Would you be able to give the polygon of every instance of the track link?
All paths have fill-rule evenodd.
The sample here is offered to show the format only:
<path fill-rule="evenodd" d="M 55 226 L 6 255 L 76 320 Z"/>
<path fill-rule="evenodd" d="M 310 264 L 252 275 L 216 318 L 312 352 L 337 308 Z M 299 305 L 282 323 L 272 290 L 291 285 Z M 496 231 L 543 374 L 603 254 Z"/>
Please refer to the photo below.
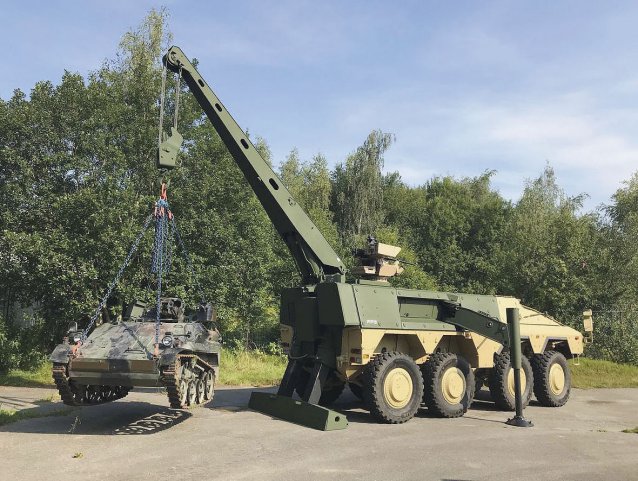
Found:
<path fill-rule="evenodd" d="M 176 409 L 185 409 L 211 400 L 214 394 L 214 382 L 215 380 L 213 366 L 204 361 L 194 354 L 177 355 L 176 361 L 164 368 L 162 372 L 161 381 L 166 389 L 170 407 Z M 204 382 L 208 376 L 209 386 L 201 396 L 198 391 L 204 388 Z"/>
<path fill-rule="evenodd" d="M 66 364 L 55 363 L 52 368 L 52 376 L 62 400 L 64 404 L 72 406 L 89 406 L 102 404 L 120 399 L 126 396 L 130 390 L 130 387 L 120 386 L 107 386 L 79 385 L 69 380 Z"/>

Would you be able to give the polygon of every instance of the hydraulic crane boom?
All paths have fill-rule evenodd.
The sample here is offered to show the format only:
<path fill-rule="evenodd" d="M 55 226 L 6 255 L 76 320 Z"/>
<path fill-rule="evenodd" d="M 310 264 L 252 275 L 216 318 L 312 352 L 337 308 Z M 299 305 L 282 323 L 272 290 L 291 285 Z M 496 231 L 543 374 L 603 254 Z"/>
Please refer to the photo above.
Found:
<path fill-rule="evenodd" d="M 166 68 L 174 72 L 180 73 L 239 167 L 280 235 L 288 247 L 296 263 L 304 285 L 316 284 L 324 281 L 343 282 L 346 269 L 342 261 L 303 209 L 293 198 L 291 194 L 251 142 L 246 135 L 180 48 L 172 46 L 163 59 Z"/>
<path fill-rule="evenodd" d="M 302 286 L 284 288 L 281 295 L 280 322 L 282 326 L 282 346 L 286 347 L 289 355 L 287 368 L 276 395 L 260 392 L 253 393 L 249 405 L 253 409 L 319 429 L 341 429 L 348 425 L 345 415 L 318 405 L 337 399 L 347 382 L 354 390 L 358 386 L 371 412 L 383 422 L 404 422 L 415 414 L 424 399 L 424 375 L 430 389 L 440 389 L 443 361 L 455 363 L 449 365 L 455 381 L 446 387 L 456 392 L 449 413 L 432 400 L 432 409 L 460 416 L 471 403 L 475 382 L 473 369 L 490 367 L 502 347 L 511 349 L 514 369 L 520 371 L 521 345 L 517 316 L 507 314 L 508 323 L 504 323 L 505 311 L 513 313 L 520 304 L 517 299 L 397 288 L 387 282 L 387 278 L 399 272 L 396 256 L 400 248 L 370 241 L 370 247 L 360 255 L 361 265 L 353 273 L 363 277 L 345 282 L 345 265 L 300 205 L 295 202 L 290 193 L 181 50 L 173 45 L 163 59 L 166 68 L 181 75 L 246 178 L 279 234 L 289 248 L 302 277 Z M 172 135 L 161 142 L 158 167 L 174 167 L 181 137 L 174 127 Z M 516 395 L 520 402 L 520 376 L 515 375 Z M 292 398 L 295 391 L 302 401 Z M 390 369 L 381 376 L 379 369 Z"/>

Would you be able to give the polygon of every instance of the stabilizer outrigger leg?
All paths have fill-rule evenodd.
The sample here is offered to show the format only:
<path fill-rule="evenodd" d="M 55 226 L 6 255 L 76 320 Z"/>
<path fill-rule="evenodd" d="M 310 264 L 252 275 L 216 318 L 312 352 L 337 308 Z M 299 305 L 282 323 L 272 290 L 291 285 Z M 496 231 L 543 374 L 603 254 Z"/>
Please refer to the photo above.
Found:
<path fill-rule="evenodd" d="M 346 416 L 340 413 L 318 405 L 323 384 L 328 376 L 329 368 L 320 362 L 316 360 L 311 376 L 301 400 L 293 399 L 292 396 L 301 365 L 297 360 L 290 359 L 277 394 L 261 392 L 252 392 L 248 407 L 252 409 L 277 418 L 319 430 L 327 431 L 345 429 L 348 424 Z"/>

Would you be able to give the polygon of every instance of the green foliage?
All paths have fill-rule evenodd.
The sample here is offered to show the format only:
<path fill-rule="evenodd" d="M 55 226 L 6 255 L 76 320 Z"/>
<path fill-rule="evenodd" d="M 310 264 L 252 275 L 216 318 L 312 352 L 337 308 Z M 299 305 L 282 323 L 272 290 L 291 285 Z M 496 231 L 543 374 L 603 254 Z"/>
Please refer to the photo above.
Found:
<path fill-rule="evenodd" d="M 28 371 L 35 369 L 41 365 L 45 357 L 45 354 L 42 349 L 42 339 L 48 339 L 48 327 L 42 318 L 38 317 L 33 324 L 27 327 L 19 327 L 12 323 L 7 323 L 0 315 L 0 373 L 8 371 L 13 368 Z M 51 374 L 49 371 L 49 378 Z"/>
<path fill-rule="evenodd" d="M 271 354 L 257 350 L 234 349 L 224 352 L 224 367 L 221 372 L 220 381 L 220 385 L 245 386 L 269 386 L 278 384 L 282 377 L 287 363 L 287 358 L 279 354 Z"/>
<path fill-rule="evenodd" d="M 626 306 L 620 305 L 612 310 L 595 311 L 594 326 L 594 342 L 588 347 L 586 352 L 588 356 L 601 359 L 605 359 L 619 363 L 633 364 L 638 366 L 638 309 L 634 306 Z"/>
<path fill-rule="evenodd" d="M 500 252 L 499 265 L 503 266 L 498 286 L 502 292 L 514 292 L 526 302 L 534 304 L 537 309 L 565 317 L 582 307 L 591 306 L 595 296 L 591 279 L 597 265 L 599 253 L 591 240 L 597 236 L 595 217 L 590 215 L 577 215 L 582 203 L 581 197 L 567 198 L 558 186 L 552 169 L 548 166 L 540 177 L 528 183 L 521 199 L 515 206 L 504 233 L 504 243 Z"/>
<path fill-rule="evenodd" d="M 86 78 L 66 71 L 57 86 L 48 81 L 38 82 L 28 96 L 17 89 L 9 100 L 0 101 L 0 371 L 37 366 L 63 334 L 71 320 L 86 326 L 107 286 L 113 278 L 158 195 L 161 181 L 155 168 L 161 77 L 161 55 L 170 43 L 165 10 L 152 10 L 140 27 L 124 35 L 116 56 Z M 401 287 L 515 295 L 531 306 L 567 321 L 578 319 L 583 308 L 593 308 L 597 336 L 590 355 L 637 364 L 636 321 L 632 309 L 620 320 L 604 306 L 638 306 L 638 173 L 614 195 L 611 204 L 595 212 L 582 213 L 582 196 L 565 197 L 550 166 L 527 185 L 521 199 L 512 204 L 491 187 L 492 171 L 473 178 L 435 177 L 419 187 L 406 184 L 396 172 L 383 175 L 384 156 L 395 137 L 375 129 L 353 153 L 331 170 L 327 159 L 319 154 L 305 162 L 294 149 L 280 167 L 281 179 L 346 264 L 352 266 L 351 248 L 360 247 L 370 233 L 382 242 L 401 246 L 405 272 L 390 282 Z M 186 142 L 179 168 L 167 174 L 171 205 L 205 297 L 216 305 L 224 338 L 238 347 L 268 346 L 277 336 L 279 290 L 299 282 L 292 258 L 245 179 L 196 102 L 182 82 L 178 124 Z M 148 271 L 151 235 L 145 238 L 102 314 L 105 318 L 119 315 L 125 303 L 134 299 L 151 300 L 155 285 Z M 183 260 L 175 255 L 173 271 L 166 277 L 167 294 L 180 295 L 191 305 L 201 300 Z M 175 107 L 177 81 L 168 75 L 165 125 L 170 124 Z M 31 327 L 21 328 L 15 314 L 17 306 L 35 306 Z M 257 137 L 255 145 L 269 163 L 273 163 L 266 141 Z"/>
<path fill-rule="evenodd" d="M 39 407 L 30 409 L 14 410 L 0 409 L 0 426 L 16 422 L 27 419 L 31 419 L 44 417 L 63 416 L 67 415 L 74 410 L 70 408 L 66 408 L 55 410 L 43 410 Z"/>
<path fill-rule="evenodd" d="M 12 369 L 4 374 L 0 372 L 0 386 L 34 387 L 49 387 L 54 385 L 52 374 L 52 364 L 48 361 L 41 361 L 38 365 L 33 366 L 28 369 Z"/>
<path fill-rule="evenodd" d="M 488 172 L 479 177 L 457 180 L 451 177 L 434 178 L 421 187 L 413 188 L 404 184 L 396 174 L 386 177 L 385 196 L 388 222 L 395 225 L 410 242 L 415 251 L 423 270 L 434 275 L 440 287 L 449 290 L 494 293 L 499 274 L 495 256 L 503 239 L 503 233 L 511 207 L 497 192 L 490 190 L 490 178 L 494 172 Z"/>
<path fill-rule="evenodd" d="M 570 370 L 572 375 L 572 386 L 580 389 L 603 388 L 634 388 L 638 387 L 638 366 L 634 365 L 616 363 L 609 361 L 585 358 L 579 358 L 578 361 L 572 360 L 569 361 Z"/>
<path fill-rule="evenodd" d="M 352 244 L 355 236 L 364 236 L 375 231 L 382 223 L 384 219 L 383 200 L 383 186 L 382 171 L 384 164 L 384 154 L 394 141 L 394 135 L 376 130 L 370 133 L 362 145 L 346 159 L 345 163 L 337 165 L 333 173 L 332 209 L 335 213 L 336 221 L 342 235 L 348 244 Z"/>

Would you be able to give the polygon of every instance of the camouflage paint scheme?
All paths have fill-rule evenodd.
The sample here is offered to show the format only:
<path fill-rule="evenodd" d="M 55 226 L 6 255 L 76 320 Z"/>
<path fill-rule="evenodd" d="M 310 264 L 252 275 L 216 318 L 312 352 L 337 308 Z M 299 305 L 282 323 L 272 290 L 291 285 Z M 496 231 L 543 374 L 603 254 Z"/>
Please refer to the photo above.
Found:
<path fill-rule="evenodd" d="M 156 315 L 154 307 L 150 309 L 139 303 L 133 303 L 125 319 L 101 324 L 94 328 L 83 343 L 73 342 L 73 336 L 80 334 L 71 332 L 64 342 L 56 347 L 50 357 L 54 365 L 54 376 L 56 367 L 65 366 L 64 376 L 73 389 L 77 386 L 106 386 L 130 388 L 137 386 L 167 386 L 165 374 L 170 366 L 172 373 L 182 358 L 197 359 L 205 369 L 213 372 L 213 381 L 218 378 L 221 349 L 220 333 L 213 327 L 214 317 L 212 307 L 200 307 L 199 311 L 191 316 L 186 316 L 180 298 L 163 298 L 161 316 L 158 351 L 155 356 Z M 179 303 L 179 307 L 171 311 L 165 307 L 169 304 Z M 184 372 L 178 370 L 175 377 L 178 382 Z"/>
<path fill-rule="evenodd" d="M 215 375 L 218 376 L 219 362 L 221 347 L 218 334 L 205 328 L 202 324 L 195 322 L 170 323 L 162 322 L 160 328 L 160 340 L 168 334 L 183 340 L 178 347 L 166 347 L 160 343 L 158 359 L 154 359 L 155 321 L 133 321 L 129 320 L 116 323 L 105 323 L 95 328 L 82 347 L 72 354 L 73 345 L 66 343 L 58 345 L 50 356 L 51 361 L 59 363 L 68 363 L 69 377 L 82 384 L 137 386 L 160 386 L 159 374 L 162 368 L 174 362 L 177 355 L 184 353 L 195 353 L 214 366 Z"/>
<path fill-rule="evenodd" d="M 469 405 L 474 392 L 472 370 L 495 367 L 498 352 L 512 344 L 505 320 L 505 308 L 520 308 L 523 350 L 526 355 L 542 356 L 539 352 L 561 353 L 568 357 L 583 353 L 583 339 L 579 332 L 522 305 L 515 298 L 402 289 L 393 288 L 387 281 L 388 276 L 399 274 L 401 270 L 397 259 L 398 247 L 376 244 L 376 252 L 365 251 L 367 258 L 355 272 L 364 278 L 347 280 L 345 264 L 281 181 L 194 66 L 179 47 L 171 47 L 162 60 L 167 69 L 181 75 L 253 190 L 294 260 L 301 278 L 299 287 L 283 289 L 280 307 L 283 346 L 289 354 L 289 363 L 276 395 L 254 392 L 249 405 L 254 409 L 322 429 L 343 429 L 347 424 L 344 416 L 316 405 L 337 398 L 346 382 L 365 388 L 364 399 L 375 416 L 384 422 L 405 422 L 417 412 L 427 373 L 434 374 L 430 360 L 452 360 L 463 367 L 464 381 L 459 378 L 460 367 L 452 366 L 447 387 L 453 392 L 460 385 L 469 392 Z M 171 156 L 159 157 L 158 168 L 170 168 L 176 165 Z M 519 349 L 512 349 L 512 365 L 520 365 Z M 396 406 L 386 409 L 378 401 L 384 396 Z M 538 365 L 547 371 L 552 360 L 548 358 Z M 409 397 L 410 409 L 402 408 L 406 392 Z M 560 371 L 556 368 L 552 379 L 558 386 Z M 449 412 L 449 417 L 462 415 L 465 410 Z M 397 389 L 383 383 L 391 378 Z M 367 381 L 360 379 L 363 371 L 368 372 Z M 296 391 L 303 401 L 291 399 Z M 562 358 L 559 368 L 568 369 Z"/>
<path fill-rule="evenodd" d="M 541 353 L 549 349 L 557 350 L 569 358 L 583 354 L 584 338 L 579 331 L 561 324 L 556 320 L 524 305 L 514 297 L 464 294 L 393 288 L 389 283 L 360 280 L 353 284 L 322 283 L 312 292 L 299 288 L 286 289 L 282 296 L 280 316 L 282 347 L 295 358 L 313 353 L 315 339 L 330 339 L 329 343 L 320 342 L 318 352 L 322 354 L 322 362 L 337 370 L 345 380 L 356 381 L 362 367 L 383 350 L 397 350 L 410 354 L 418 364 L 424 363 L 430 354 L 441 350 L 461 353 L 474 368 L 492 368 L 495 354 L 501 352 L 503 344 L 458 326 L 457 319 L 447 317 L 440 301 L 453 301 L 470 310 L 483 314 L 487 318 L 506 326 L 505 311 L 507 307 L 519 307 L 521 320 L 520 328 L 523 353 L 528 356 Z"/>

